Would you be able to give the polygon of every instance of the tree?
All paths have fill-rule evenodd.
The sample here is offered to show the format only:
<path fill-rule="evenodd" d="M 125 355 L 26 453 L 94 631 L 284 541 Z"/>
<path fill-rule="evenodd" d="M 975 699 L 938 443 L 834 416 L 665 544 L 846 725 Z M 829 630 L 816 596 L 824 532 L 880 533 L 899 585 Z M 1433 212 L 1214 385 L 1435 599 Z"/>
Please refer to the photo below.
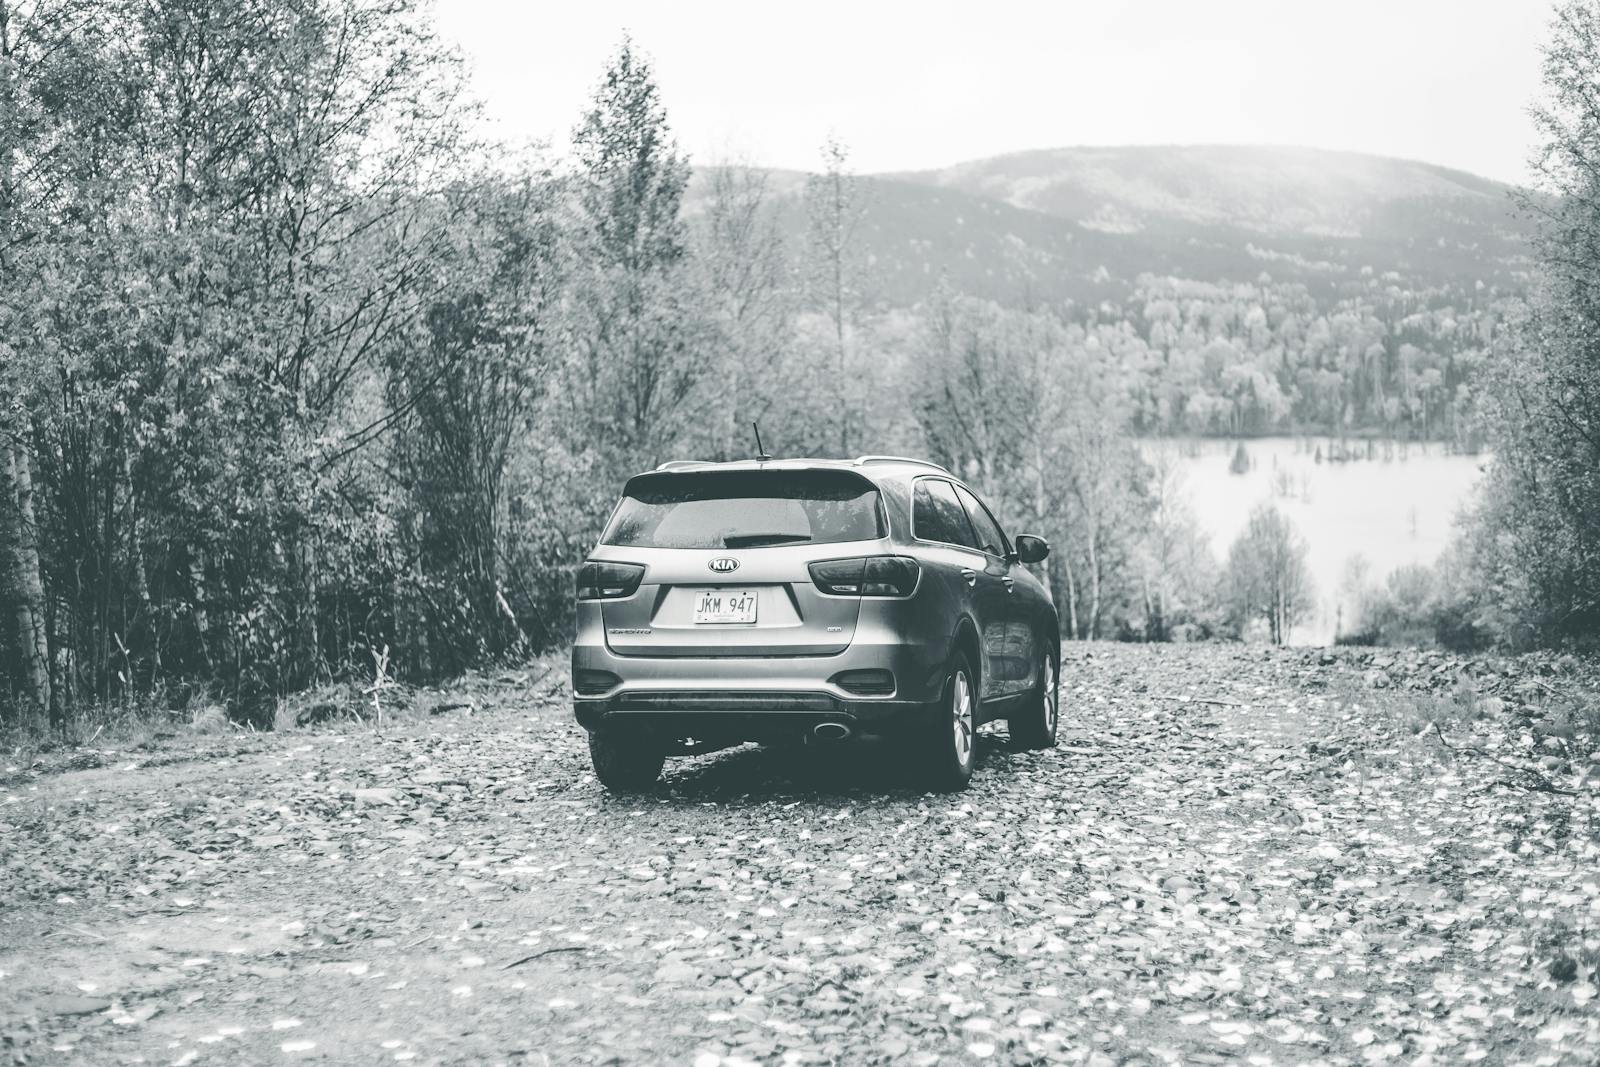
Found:
<path fill-rule="evenodd" d="M 1249 472 L 1251 465 L 1249 456 L 1242 441 L 1237 443 L 1229 464 L 1229 470 L 1231 474 L 1238 475 L 1244 474 Z"/>
<path fill-rule="evenodd" d="M 859 254 L 855 238 L 864 213 L 859 181 L 848 167 L 849 149 L 831 135 L 822 148 L 823 170 L 807 178 L 805 196 L 811 263 L 811 287 L 827 318 L 831 331 L 832 365 L 830 377 L 834 397 L 833 418 L 838 456 L 850 456 L 858 434 L 850 413 L 855 409 L 849 345 L 859 294 Z"/>
<path fill-rule="evenodd" d="M 171 677 L 203 677 L 242 701 L 283 692 L 326 672 L 354 638 L 349 618 L 378 618 L 368 580 L 382 571 L 374 504 L 384 494 L 365 457 L 395 422 L 381 407 L 387 358 L 428 301 L 448 219 L 433 200 L 442 174 L 459 172 L 465 115 L 455 61 L 411 4 L 386 0 L 313 0 L 287 5 L 250 0 L 224 6 L 193 1 L 43 0 L 18 10 L 0 5 L 10 59 L 1 63 L 6 183 L 0 195 L 0 328 L 5 351 L 5 445 L 30 454 L 7 464 L 0 523 L 35 529 L 36 538 L 4 540 L 38 556 L 56 692 L 105 699 L 150 688 Z"/>
<path fill-rule="evenodd" d="M 1034 357 L 1039 348 L 1027 334 L 1027 317 L 1007 312 L 991 303 L 945 296 L 931 301 L 927 316 L 927 357 L 919 366 L 918 415 L 931 453 L 943 464 L 967 478 L 991 497 L 1017 498 L 1022 487 L 1001 482 L 1002 477 L 1017 473 L 1026 447 L 1025 425 L 1034 423 L 1031 409 L 1044 398 Z"/>
<path fill-rule="evenodd" d="M 23 697 L 29 725 L 41 725 L 46 715 L 53 715 L 50 648 L 46 630 L 45 594 L 41 570 L 31 470 L 31 452 L 27 446 L 8 439 L 0 449 L 0 530 L 0 572 L 5 580 L 0 583 L 0 601 L 11 605 L 13 637 L 22 669 Z M 5 433 L 9 439 L 15 431 L 8 427 Z"/>
<path fill-rule="evenodd" d="M 770 199 L 768 172 L 755 167 L 727 164 L 710 168 L 705 208 L 694 231 L 694 251 L 700 276 L 698 286 L 717 348 L 716 370 L 708 390 L 713 416 L 703 428 L 704 446 L 692 454 L 727 460 L 751 454 L 751 422 L 762 424 L 769 441 L 795 441 L 789 423 L 802 420 L 810 413 L 794 401 L 805 395 L 806 373 L 792 340 L 793 316 L 786 281 L 787 266 L 779 220 Z"/>
<path fill-rule="evenodd" d="M 990 302 L 942 293 L 926 308 L 920 359 L 908 366 L 905 390 L 916 399 L 917 418 L 930 456 L 976 485 L 1009 521 L 1051 540 L 1055 548 L 1042 575 L 1063 617 L 1067 637 L 1094 639 L 1110 628 L 1125 634 L 1142 602 L 1141 571 L 1134 563 L 1149 502 L 1144 498 L 1145 468 L 1128 433 L 1129 403 L 1117 363 L 1125 355 L 1116 348 L 1118 338 L 1067 326 L 1051 311 L 1014 311 Z"/>
<path fill-rule="evenodd" d="M 44 0 L 20 5 L 0 0 L 0 398 L 0 496 L 0 652 L 9 623 L 27 725 L 35 728 L 61 711 L 52 671 L 52 649 L 34 477 L 37 432 L 29 407 L 47 382 L 44 327 L 37 309 L 46 302 L 43 247 L 50 239 L 66 197 L 67 178 L 82 157 L 71 119 L 81 96 L 93 85 L 93 52 L 102 42 L 96 6 L 76 0 Z"/>
<path fill-rule="evenodd" d="M 1116 412 L 1086 391 L 1079 394 L 1066 421 L 1064 451 L 1068 466 L 1069 509 L 1066 526 L 1077 546 L 1081 548 L 1082 576 L 1068 570 L 1068 582 L 1077 592 L 1069 614 L 1075 637 L 1093 640 L 1101 637 L 1108 589 L 1113 578 L 1133 575 L 1126 565 L 1137 540 L 1137 532 L 1145 513 L 1143 465 Z"/>
<path fill-rule="evenodd" d="M 406 414 L 394 451 L 410 491 L 422 569 L 445 604 L 430 603 L 426 625 L 437 668 L 460 670 L 485 657 L 499 657 L 522 642 L 526 632 L 506 591 L 506 483 L 514 445 L 531 423 L 544 396 L 555 355 L 556 319 L 561 287 L 560 240 L 548 173 L 533 172 L 516 181 L 486 178 L 462 183 L 446 193 L 447 209 L 454 219 L 452 247 L 438 266 L 447 280 L 422 317 L 415 342 L 395 351 L 389 389 L 391 410 Z M 460 591 L 469 623 L 462 627 L 452 590 Z"/>
<path fill-rule="evenodd" d="M 12 627 L 11 642 L 0 641 L 0 650 L 14 646 L 21 669 L 22 702 L 30 726 L 40 723 L 50 707 L 49 656 L 44 624 L 44 600 L 28 469 L 28 435 L 21 405 L 5 402 L 0 408 L 0 603 Z M 20 84 L 24 62 L 22 28 L 8 0 L 0 0 L 0 283 L 15 277 L 17 253 L 32 222 L 24 220 L 19 174 L 26 145 L 35 135 L 24 111 L 24 87 Z M 21 394 L 20 357 L 13 344 L 0 337 L 0 384 L 9 398 Z M 9 286 L 0 298 L 10 297 Z M 13 330 L 3 336 L 16 337 Z"/>
<path fill-rule="evenodd" d="M 697 414 L 688 399 L 707 371 L 685 283 L 686 232 L 679 214 L 690 168 L 674 142 L 650 64 L 626 37 L 614 56 L 573 139 L 578 171 L 575 177 L 580 270 L 571 339 L 577 352 L 567 378 L 575 419 L 606 438 L 608 453 L 622 466 L 635 468 L 658 460 L 664 448 Z"/>
<path fill-rule="evenodd" d="M 1568 0 L 1557 7 L 1542 65 L 1546 100 L 1533 114 L 1543 139 L 1533 162 L 1542 188 L 1523 201 L 1542 223 L 1535 247 L 1542 274 L 1526 317 L 1516 326 L 1515 343 L 1494 345 L 1485 380 L 1475 390 L 1485 410 L 1494 460 L 1468 536 L 1485 606 L 1505 618 L 1507 636 L 1516 641 L 1593 640 L 1600 631 L 1600 340 L 1600 96 L 1600 7 L 1591 0 Z"/>
<path fill-rule="evenodd" d="M 1062 510 L 1065 464 L 1060 445 L 1062 425 L 1062 384 L 1056 360 L 1060 355 L 1061 330 L 1048 316 L 1006 310 L 992 303 L 942 292 L 929 302 L 922 329 L 923 358 L 916 361 L 907 389 L 915 397 L 918 422 L 930 456 L 970 480 L 1014 523 L 1065 546 Z M 1041 579 L 1054 597 L 1049 565 L 1040 569 Z"/>
<path fill-rule="evenodd" d="M 1141 554 L 1141 588 L 1145 618 L 1144 635 L 1148 640 L 1170 641 L 1175 623 L 1195 623 L 1208 614 L 1207 605 L 1213 599 L 1216 565 L 1211 550 L 1186 498 L 1181 457 L 1175 444 L 1164 442 L 1154 445 L 1146 459 L 1149 473 L 1148 512 Z"/>
<path fill-rule="evenodd" d="M 1273 644 L 1287 644 L 1294 625 L 1308 614 L 1314 605 L 1314 593 L 1307 566 L 1307 546 L 1288 518 L 1270 503 L 1263 503 L 1252 512 L 1246 528 L 1230 547 L 1225 576 L 1225 596 L 1236 624 L 1242 631 L 1253 619 L 1264 621 Z"/>

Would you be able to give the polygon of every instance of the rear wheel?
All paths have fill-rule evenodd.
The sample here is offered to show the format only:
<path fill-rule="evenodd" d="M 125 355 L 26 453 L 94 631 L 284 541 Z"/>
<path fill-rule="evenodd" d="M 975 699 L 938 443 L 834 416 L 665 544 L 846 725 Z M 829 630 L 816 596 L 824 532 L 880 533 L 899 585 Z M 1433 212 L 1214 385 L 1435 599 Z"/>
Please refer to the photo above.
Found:
<path fill-rule="evenodd" d="M 1032 749 L 1052 748 L 1055 744 L 1059 714 L 1059 682 L 1056 659 L 1047 648 L 1043 653 L 1039 671 L 1039 683 L 1034 692 L 1028 695 L 1022 707 L 1010 720 L 1010 732 L 1014 745 L 1021 748 Z"/>
<path fill-rule="evenodd" d="M 611 792 L 635 792 L 648 789 L 656 782 L 664 764 L 665 756 L 659 747 L 643 739 L 606 730 L 597 730 L 590 733 L 588 740 L 594 772 L 602 784 Z"/>
<path fill-rule="evenodd" d="M 927 749 L 929 785 L 939 791 L 958 791 L 966 788 L 972 775 L 976 753 L 976 721 L 977 695 L 974 673 L 965 654 L 958 654 L 947 678 L 937 710 L 928 723 Z"/>

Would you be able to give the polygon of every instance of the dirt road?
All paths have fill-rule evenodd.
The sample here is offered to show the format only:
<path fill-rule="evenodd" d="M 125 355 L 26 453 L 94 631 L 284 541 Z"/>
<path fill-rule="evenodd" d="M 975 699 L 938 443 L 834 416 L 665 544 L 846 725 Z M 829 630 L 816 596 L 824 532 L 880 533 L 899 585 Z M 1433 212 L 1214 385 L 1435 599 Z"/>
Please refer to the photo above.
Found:
<path fill-rule="evenodd" d="M 1304 655 L 1245 648 L 1099 646 L 1066 649 L 1061 746 L 1048 753 L 1017 753 L 990 737 L 971 791 L 954 797 L 919 794 L 891 750 L 789 754 L 748 748 L 673 764 L 658 795 L 618 800 L 599 790 L 560 691 L 531 693 L 521 676 L 474 690 L 475 707 L 385 725 L 265 736 L 222 758 L 11 777 L 0 791 L 0 1063 L 452 1063 L 1289 1062 L 1592 1063 L 1600 1052 L 1600 793 L 1573 780 L 1573 795 L 1532 788 L 1490 757 L 1445 750 L 1418 716 L 1436 716 L 1451 743 L 1511 753 L 1517 725 L 1432 700 L 1418 711 Z"/>

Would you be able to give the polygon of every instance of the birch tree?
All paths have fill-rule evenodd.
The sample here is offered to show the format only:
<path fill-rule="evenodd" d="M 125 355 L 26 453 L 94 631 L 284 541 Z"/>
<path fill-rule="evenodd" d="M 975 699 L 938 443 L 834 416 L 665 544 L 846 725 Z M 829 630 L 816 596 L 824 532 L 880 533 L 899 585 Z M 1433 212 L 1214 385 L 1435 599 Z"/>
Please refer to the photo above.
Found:
<path fill-rule="evenodd" d="M 1255 619 L 1265 623 L 1271 642 L 1281 645 L 1289 642 L 1294 626 L 1312 612 L 1315 596 L 1308 568 L 1306 543 L 1288 518 L 1268 502 L 1252 511 L 1245 529 L 1230 547 L 1225 575 L 1226 593 L 1236 624 L 1242 629 Z"/>

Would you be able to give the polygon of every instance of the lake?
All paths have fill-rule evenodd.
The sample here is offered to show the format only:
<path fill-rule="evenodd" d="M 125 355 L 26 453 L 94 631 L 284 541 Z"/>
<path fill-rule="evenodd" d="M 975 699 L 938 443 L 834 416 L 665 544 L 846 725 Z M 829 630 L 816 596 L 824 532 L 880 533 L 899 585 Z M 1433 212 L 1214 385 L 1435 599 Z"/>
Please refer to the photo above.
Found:
<path fill-rule="evenodd" d="M 1453 538 L 1456 517 L 1479 481 L 1489 457 L 1451 454 L 1442 443 L 1376 444 L 1376 459 L 1316 463 L 1314 448 L 1329 454 L 1329 439 L 1279 437 L 1244 441 L 1252 466 L 1246 474 L 1229 473 L 1236 442 L 1228 440 L 1192 440 L 1147 442 L 1146 455 L 1163 448 L 1178 448 L 1183 494 L 1212 542 L 1219 563 L 1225 561 L 1229 546 L 1245 526 L 1251 509 L 1270 499 L 1292 520 L 1307 542 L 1310 568 L 1319 602 L 1314 616 L 1295 628 L 1291 638 L 1295 644 L 1331 644 L 1339 615 L 1339 589 L 1347 561 L 1358 552 L 1369 561 L 1373 581 L 1381 582 L 1399 565 L 1435 562 Z M 1349 446 L 1366 456 L 1366 443 L 1351 441 Z"/>

